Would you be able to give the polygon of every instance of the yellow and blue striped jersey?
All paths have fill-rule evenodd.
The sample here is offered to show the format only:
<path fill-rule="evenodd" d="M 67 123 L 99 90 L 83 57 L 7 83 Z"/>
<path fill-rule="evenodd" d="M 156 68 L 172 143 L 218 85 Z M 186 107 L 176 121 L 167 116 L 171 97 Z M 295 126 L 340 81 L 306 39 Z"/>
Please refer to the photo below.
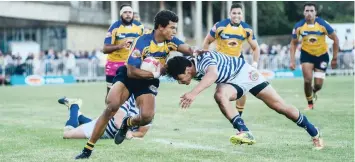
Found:
<path fill-rule="evenodd" d="M 104 41 L 104 44 L 109 44 L 118 45 L 128 40 L 132 40 L 143 34 L 144 27 L 143 26 L 140 22 L 133 20 L 132 25 L 127 26 L 123 25 L 121 21 L 117 21 L 111 25 Z M 113 52 L 108 55 L 108 61 L 119 62 L 123 62 L 127 60 L 129 53 L 129 49 L 124 48 Z"/>
<path fill-rule="evenodd" d="M 126 63 L 135 67 L 140 68 L 141 63 L 144 58 L 149 57 L 154 57 L 154 58 L 159 60 L 162 65 L 164 65 L 169 55 L 170 50 L 171 51 L 176 51 L 179 46 L 180 45 L 185 43 L 175 37 L 174 36 L 172 40 L 168 40 L 158 44 L 154 38 L 154 31 L 155 33 L 154 29 L 151 33 L 142 35 L 136 39 L 135 40 L 132 45 L 130 50 L 130 54 L 128 59 Z"/>
<path fill-rule="evenodd" d="M 330 35 L 334 32 L 333 28 L 323 19 L 318 17 L 316 17 L 314 24 L 307 24 L 305 19 L 302 20 L 297 23 L 296 24 L 292 32 L 292 38 L 294 39 L 298 39 L 302 36 L 302 49 L 311 55 L 318 56 L 322 55 L 326 53 L 328 49 L 326 41 L 326 35 Z"/>
<path fill-rule="evenodd" d="M 210 35 L 216 39 L 217 45 L 216 43 L 217 51 L 226 54 L 230 56 L 235 56 L 239 57 L 241 54 L 243 41 L 249 38 L 251 36 L 254 41 L 255 37 L 251 28 L 247 23 L 243 22 L 241 22 L 239 26 L 236 26 L 232 24 L 230 19 L 226 19 L 216 23 L 210 31 Z"/>

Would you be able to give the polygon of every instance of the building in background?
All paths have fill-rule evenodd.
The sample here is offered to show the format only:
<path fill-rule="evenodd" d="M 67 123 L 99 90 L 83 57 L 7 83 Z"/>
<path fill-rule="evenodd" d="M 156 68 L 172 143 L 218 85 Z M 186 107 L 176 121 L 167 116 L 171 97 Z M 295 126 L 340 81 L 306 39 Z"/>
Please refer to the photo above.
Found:
<path fill-rule="evenodd" d="M 37 43 L 42 51 L 52 49 L 59 51 L 66 49 L 75 50 L 90 50 L 102 47 L 103 43 L 104 37 L 111 22 L 119 18 L 119 6 L 127 3 L 132 5 L 132 7 L 140 13 L 142 23 L 148 28 L 153 28 L 154 15 L 160 10 L 169 9 L 177 13 L 180 17 L 178 35 L 181 39 L 188 38 L 193 38 L 196 43 L 201 42 L 205 32 L 211 27 L 207 27 L 203 21 L 203 16 L 208 14 L 207 21 L 209 25 L 213 24 L 213 11 L 211 2 L 205 3 L 192 1 L 188 2 L 176 1 L 178 2 L 140 1 L 125 2 L 117 1 L 38 1 L 34 2 L 28 1 L 0 1 L 0 50 L 4 52 L 11 51 L 12 42 L 18 43 L 21 42 L 28 42 Z M 208 12 L 202 12 L 203 5 L 209 5 Z M 222 6 L 226 6 L 231 5 L 231 2 L 220 2 Z M 224 10 L 226 13 L 222 12 L 221 16 L 226 16 L 228 10 Z"/>
<path fill-rule="evenodd" d="M 39 44 L 41 50 L 47 50 L 51 48 L 55 50 L 71 49 L 74 50 L 91 50 L 98 47 L 103 41 L 107 29 L 110 22 L 110 2 L 88 2 L 90 1 L 52 2 L 47 1 L 45 2 L 4 2 L 0 2 L 0 49 L 5 52 L 10 51 L 11 43 L 14 42 L 35 42 Z"/>

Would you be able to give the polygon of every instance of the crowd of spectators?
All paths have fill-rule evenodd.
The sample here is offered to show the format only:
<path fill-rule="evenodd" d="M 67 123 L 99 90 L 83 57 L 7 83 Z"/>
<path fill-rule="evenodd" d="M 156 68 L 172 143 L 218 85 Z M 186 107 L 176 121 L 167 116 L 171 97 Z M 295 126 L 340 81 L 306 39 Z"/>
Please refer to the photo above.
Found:
<path fill-rule="evenodd" d="M 78 76 L 83 75 L 100 76 L 104 76 L 104 69 L 107 55 L 103 54 L 99 48 L 91 51 L 73 51 L 69 50 L 57 51 L 51 50 L 41 51 L 39 54 L 29 53 L 26 58 L 22 58 L 19 54 L 9 52 L 5 54 L 0 51 L 0 83 L 4 80 L 8 80 L 10 76 L 15 75 L 60 75 L 71 75 Z M 259 45 L 260 49 L 260 56 L 258 66 L 259 69 L 277 70 L 282 69 L 286 69 L 289 67 L 290 59 L 289 45 L 280 45 L 282 44 L 268 45 L 263 43 Z M 354 44 L 351 42 L 345 42 L 340 48 L 338 59 L 338 68 L 343 69 L 354 69 Z M 243 55 L 248 62 L 252 62 L 252 50 L 249 48 L 243 48 Z M 296 57 L 296 65 L 300 66 L 299 57 L 300 59 L 300 44 L 297 48 Z"/>

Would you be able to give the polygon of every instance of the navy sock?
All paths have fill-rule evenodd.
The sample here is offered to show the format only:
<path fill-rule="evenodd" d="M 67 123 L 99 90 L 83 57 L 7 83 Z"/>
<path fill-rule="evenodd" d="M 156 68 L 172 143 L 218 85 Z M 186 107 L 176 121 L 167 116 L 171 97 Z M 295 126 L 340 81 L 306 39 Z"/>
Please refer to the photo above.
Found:
<path fill-rule="evenodd" d="M 92 121 L 93 120 L 83 115 L 79 115 L 78 119 L 79 123 L 79 124 L 83 124 L 88 123 Z"/>
<path fill-rule="evenodd" d="M 72 104 L 69 110 L 70 110 L 69 118 L 67 122 L 66 121 L 66 126 L 70 125 L 71 126 L 75 128 L 78 127 L 79 124 L 78 119 L 79 106 L 76 104 Z"/>
<path fill-rule="evenodd" d="M 243 118 L 242 120 L 239 114 L 237 115 L 230 121 L 235 129 L 237 129 L 239 132 L 244 131 L 249 131 L 249 130 L 244 123 Z"/>
<path fill-rule="evenodd" d="M 305 115 L 304 117 L 304 115 L 300 113 L 299 116 L 299 118 L 295 122 L 298 126 L 303 128 L 307 130 L 306 131 L 310 134 L 309 135 L 313 137 L 318 135 L 318 131 L 312 123 L 310 123 L 306 117 Z"/>

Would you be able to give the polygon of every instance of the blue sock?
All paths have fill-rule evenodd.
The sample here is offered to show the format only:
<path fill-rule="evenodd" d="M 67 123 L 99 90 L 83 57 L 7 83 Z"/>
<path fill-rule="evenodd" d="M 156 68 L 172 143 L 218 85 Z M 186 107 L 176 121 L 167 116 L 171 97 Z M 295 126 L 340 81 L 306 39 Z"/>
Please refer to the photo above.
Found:
<path fill-rule="evenodd" d="M 309 135 L 313 137 L 318 135 L 318 131 L 313 124 L 310 123 L 304 115 L 300 113 L 299 116 L 299 118 L 295 122 L 298 126 L 303 128 L 307 130 L 306 131 L 310 134 Z"/>
<path fill-rule="evenodd" d="M 79 115 L 78 119 L 79 123 L 79 124 L 83 124 L 88 123 L 92 121 L 93 120 L 83 115 Z"/>
<path fill-rule="evenodd" d="M 72 104 L 74 105 L 71 105 L 70 109 L 69 107 L 70 112 L 68 121 L 66 122 L 66 126 L 70 125 L 71 126 L 75 128 L 78 127 L 79 124 L 78 119 L 79 106 L 76 104 Z"/>
<path fill-rule="evenodd" d="M 243 118 L 242 120 L 239 114 L 237 115 L 230 121 L 235 129 L 237 129 L 239 132 L 244 131 L 249 131 L 249 130 L 244 123 Z"/>

